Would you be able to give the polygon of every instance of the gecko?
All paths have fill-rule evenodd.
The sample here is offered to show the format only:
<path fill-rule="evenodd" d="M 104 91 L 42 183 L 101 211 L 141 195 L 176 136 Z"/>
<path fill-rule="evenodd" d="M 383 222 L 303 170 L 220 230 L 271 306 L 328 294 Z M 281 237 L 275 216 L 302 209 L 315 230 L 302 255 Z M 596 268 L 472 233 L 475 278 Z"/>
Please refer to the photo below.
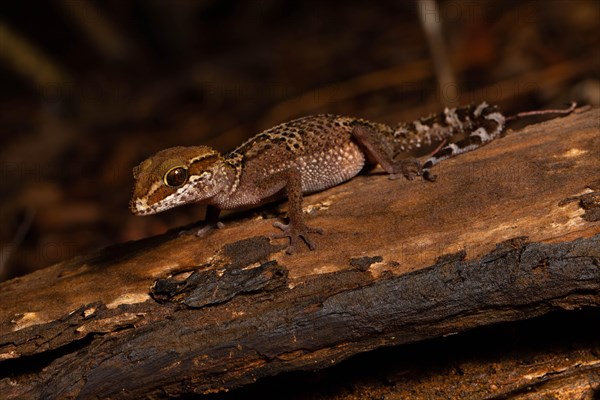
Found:
<path fill-rule="evenodd" d="M 197 231 L 197 236 L 204 236 L 211 228 L 223 226 L 217 219 L 221 210 L 259 205 L 284 198 L 288 198 L 288 225 L 276 221 L 273 226 L 282 230 L 279 234 L 273 234 L 271 238 L 290 238 L 286 253 L 292 254 L 302 239 L 311 251 L 316 247 L 310 235 L 323 233 L 322 229 L 306 225 L 302 210 L 303 195 L 328 189 L 351 179 L 364 169 L 379 165 L 393 178 L 404 176 L 410 180 L 418 176 L 430 181 L 437 179 L 430 170 L 438 162 L 478 148 L 492 141 L 504 132 L 506 118 L 496 106 L 483 103 L 456 108 L 446 108 L 443 112 L 393 126 L 357 118 L 326 114 L 308 116 L 277 125 L 254 136 L 229 153 L 223 154 L 207 146 L 174 147 L 163 150 L 148 158 L 133 169 L 135 183 L 130 205 L 131 212 L 136 215 L 149 215 L 189 203 L 199 203 L 207 206 L 205 225 Z M 436 144 L 438 148 L 422 165 L 415 159 L 407 156 L 412 150 Z M 454 143 L 445 143 L 455 134 L 463 134 L 464 138 Z"/>

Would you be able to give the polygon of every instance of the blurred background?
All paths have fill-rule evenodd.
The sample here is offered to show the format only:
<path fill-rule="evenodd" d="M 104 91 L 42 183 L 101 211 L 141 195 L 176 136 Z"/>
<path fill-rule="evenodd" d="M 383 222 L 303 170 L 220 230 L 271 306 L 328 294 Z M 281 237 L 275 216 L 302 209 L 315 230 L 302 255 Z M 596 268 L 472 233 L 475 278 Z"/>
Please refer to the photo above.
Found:
<path fill-rule="evenodd" d="M 17 276 L 62 260 L 116 243 L 154 235 L 203 218 L 202 207 L 183 207 L 150 217 L 130 216 L 127 205 L 133 182 L 131 168 L 148 156 L 169 146 L 205 144 L 226 152 L 261 130 L 296 117 L 323 112 L 355 116 L 392 124 L 409 121 L 443 109 L 484 100 L 498 104 L 505 113 L 564 106 L 572 100 L 596 106 L 600 104 L 600 2 L 596 0 L 513 0 L 491 1 L 457 0 L 364 1 L 192 0 L 54 0 L 50 1 L 12 0 L 0 4 L 0 281 Z"/>

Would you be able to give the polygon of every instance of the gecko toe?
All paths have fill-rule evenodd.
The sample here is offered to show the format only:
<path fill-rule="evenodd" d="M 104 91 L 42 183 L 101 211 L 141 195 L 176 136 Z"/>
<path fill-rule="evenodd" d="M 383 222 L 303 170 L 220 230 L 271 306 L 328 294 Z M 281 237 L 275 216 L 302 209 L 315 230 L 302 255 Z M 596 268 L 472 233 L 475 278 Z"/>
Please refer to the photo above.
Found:
<path fill-rule="evenodd" d="M 418 176 L 422 175 L 422 168 L 420 162 L 414 158 L 409 158 L 411 159 L 399 160 L 396 161 L 397 165 L 395 169 L 396 172 L 389 174 L 388 177 L 391 180 L 395 180 L 403 177 L 409 180 L 414 180 Z"/>
<path fill-rule="evenodd" d="M 193 235 L 197 237 L 204 237 L 208 234 L 215 229 L 221 229 L 226 225 L 219 221 L 215 223 L 205 223 L 199 228 L 186 229 L 179 232 L 179 236 L 189 235 Z"/>
<path fill-rule="evenodd" d="M 206 225 L 196 231 L 195 235 L 198 237 L 203 237 L 207 235 L 214 227 L 210 225 Z"/>
<path fill-rule="evenodd" d="M 294 245 L 290 244 L 286 249 L 286 254 L 291 255 L 295 253 L 296 249 L 296 245 Z"/>
<path fill-rule="evenodd" d="M 289 224 L 284 224 L 278 221 L 272 224 L 272 226 L 280 229 L 284 232 L 289 229 Z M 284 233 L 278 233 L 280 234 L 275 234 L 271 235 L 271 237 L 276 238 L 286 237 Z"/>
<path fill-rule="evenodd" d="M 303 225 L 299 227 L 295 226 L 292 224 L 284 224 L 280 222 L 274 222 L 273 226 L 283 230 L 279 233 L 270 235 L 271 238 L 289 238 L 290 242 L 286 250 L 286 254 L 293 254 L 296 250 L 299 239 L 300 238 L 304 241 L 310 250 L 315 250 L 317 245 L 310 239 L 309 234 L 315 233 L 319 234 L 323 234 L 323 229 L 310 227 Z"/>
<path fill-rule="evenodd" d="M 422 173 L 422 167 L 419 161 L 414 158 L 410 158 L 401 162 L 401 171 L 404 176 L 409 180 L 413 180 Z"/>
<path fill-rule="evenodd" d="M 310 250 L 313 251 L 317 248 L 316 247 L 315 243 L 306 236 L 303 235 L 302 238 L 305 242 Z"/>

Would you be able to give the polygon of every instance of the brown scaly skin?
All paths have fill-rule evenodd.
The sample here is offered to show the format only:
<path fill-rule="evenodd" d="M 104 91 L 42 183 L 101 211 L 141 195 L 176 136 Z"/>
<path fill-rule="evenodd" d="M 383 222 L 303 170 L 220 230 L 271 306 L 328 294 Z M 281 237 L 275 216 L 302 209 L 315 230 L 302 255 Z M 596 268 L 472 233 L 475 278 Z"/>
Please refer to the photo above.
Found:
<path fill-rule="evenodd" d="M 289 199 L 289 224 L 273 224 L 284 231 L 278 237 L 290 237 L 290 244 L 286 252 L 292 253 L 301 237 L 312 251 L 316 247 L 310 238 L 311 233 L 323 233 L 320 229 L 307 226 L 302 215 L 302 195 L 330 188 L 354 177 L 367 165 L 379 164 L 392 176 L 403 175 L 410 179 L 421 174 L 428 180 L 436 179 L 429 172 L 430 168 L 439 161 L 481 146 L 499 136 L 503 130 L 505 118 L 495 107 L 483 103 L 457 109 L 447 109 L 442 113 L 393 127 L 360 119 L 331 115 L 309 116 L 278 125 L 255 136 L 230 153 L 223 155 L 206 146 L 170 148 L 159 152 L 134 168 L 135 188 L 130 204 L 131 211 L 137 215 L 148 215 L 189 203 L 201 203 L 209 206 L 209 225 L 216 224 L 219 210 L 259 204 L 285 197 Z M 425 162 L 422 169 L 415 160 L 401 160 L 402 156 L 412 149 L 442 142 L 454 134 L 465 132 L 467 137 L 461 141 L 442 147 Z M 198 231 L 199 236 L 207 231 L 206 227 Z"/>

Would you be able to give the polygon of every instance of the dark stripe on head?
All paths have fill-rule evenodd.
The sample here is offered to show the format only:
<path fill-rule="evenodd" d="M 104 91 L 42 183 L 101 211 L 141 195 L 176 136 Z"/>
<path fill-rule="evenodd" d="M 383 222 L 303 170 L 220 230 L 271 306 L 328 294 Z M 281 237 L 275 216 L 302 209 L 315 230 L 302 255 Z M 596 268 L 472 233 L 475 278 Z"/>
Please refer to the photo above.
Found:
<path fill-rule="evenodd" d="M 188 167 L 188 171 L 189 175 L 198 175 L 210 168 L 217 162 L 218 162 L 220 158 L 219 154 L 215 153 L 216 154 L 207 154 L 203 157 L 193 161 Z"/>

